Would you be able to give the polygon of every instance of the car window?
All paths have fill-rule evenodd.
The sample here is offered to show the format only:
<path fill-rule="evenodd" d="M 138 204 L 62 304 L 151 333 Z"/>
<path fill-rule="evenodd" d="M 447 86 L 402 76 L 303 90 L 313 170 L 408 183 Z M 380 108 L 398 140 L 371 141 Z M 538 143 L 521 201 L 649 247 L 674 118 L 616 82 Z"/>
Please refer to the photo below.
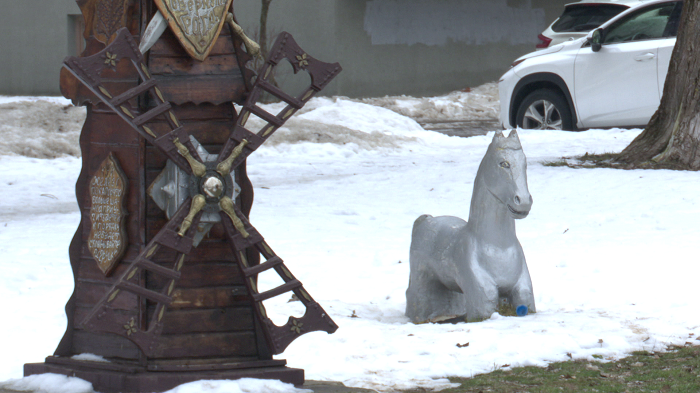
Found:
<path fill-rule="evenodd" d="M 612 4 L 573 4 L 566 7 L 564 12 L 556 22 L 552 25 L 551 29 L 555 32 L 584 32 L 593 30 L 628 8 L 627 6 Z"/>
<path fill-rule="evenodd" d="M 680 22 L 681 12 L 682 14 L 683 2 L 681 1 L 677 3 L 676 7 L 672 13 L 664 35 L 664 37 L 676 37 L 678 30 Z"/>
<path fill-rule="evenodd" d="M 605 35 L 604 44 L 663 38 L 671 15 L 676 7 L 676 3 L 667 3 L 661 5 L 645 8 L 637 12 L 633 13 L 610 26 L 607 30 Z"/>

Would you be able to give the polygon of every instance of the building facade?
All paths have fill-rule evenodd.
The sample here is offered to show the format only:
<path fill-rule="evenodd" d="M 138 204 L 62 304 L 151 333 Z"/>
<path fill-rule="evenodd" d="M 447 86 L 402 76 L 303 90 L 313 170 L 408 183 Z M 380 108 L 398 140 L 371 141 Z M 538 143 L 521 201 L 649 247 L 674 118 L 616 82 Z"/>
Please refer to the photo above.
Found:
<path fill-rule="evenodd" d="M 514 59 L 533 50 L 539 33 L 561 13 L 566 0 L 274 0 L 271 4 L 268 21 L 268 30 L 271 42 L 277 33 L 288 30 L 310 55 L 327 62 L 340 62 L 344 70 L 323 92 L 327 95 L 342 95 L 352 97 L 364 97 L 390 95 L 435 95 L 495 81 L 507 70 Z M 82 18 L 75 0 L 0 0 L 4 10 L 0 15 L 0 29 L 5 39 L 0 42 L 4 59 L 0 66 L 0 95 L 59 95 L 58 78 L 61 62 L 65 56 L 77 54 L 81 49 Z M 234 7 L 238 21 L 252 38 L 256 38 L 259 25 L 261 1 L 257 0 L 234 0 Z M 297 80 L 290 67 L 279 71 L 278 79 L 285 89 L 292 91 L 303 82 Z"/>

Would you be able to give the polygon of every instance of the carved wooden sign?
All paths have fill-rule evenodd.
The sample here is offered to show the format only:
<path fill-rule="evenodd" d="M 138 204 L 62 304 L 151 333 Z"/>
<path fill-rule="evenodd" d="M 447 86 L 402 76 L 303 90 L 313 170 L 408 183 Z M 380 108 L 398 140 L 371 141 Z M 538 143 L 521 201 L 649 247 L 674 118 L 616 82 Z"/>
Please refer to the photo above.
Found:
<path fill-rule="evenodd" d="M 91 230 L 88 240 L 88 248 L 98 265 L 105 275 L 108 275 L 126 250 L 127 238 L 124 227 L 124 220 L 127 214 L 123 206 L 123 202 L 126 194 L 127 180 L 115 157 L 111 154 L 103 161 L 96 173 L 89 181 L 91 206 L 90 211 Z"/>
<path fill-rule="evenodd" d="M 129 0 L 94 0 L 88 2 L 89 6 L 94 7 L 93 19 L 91 24 L 94 36 L 100 42 L 107 44 L 111 43 L 116 36 L 116 32 L 121 28 L 126 26 L 127 7 Z"/>
<path fill-rule="evenodd" d="M 159 10 L 168 21 L 171 28 L 189 55 L 198 60 L 203 61 L 209 54 L 215 41 L 219 35 L 229 9 L 233 0 L 155 0 Z"/>

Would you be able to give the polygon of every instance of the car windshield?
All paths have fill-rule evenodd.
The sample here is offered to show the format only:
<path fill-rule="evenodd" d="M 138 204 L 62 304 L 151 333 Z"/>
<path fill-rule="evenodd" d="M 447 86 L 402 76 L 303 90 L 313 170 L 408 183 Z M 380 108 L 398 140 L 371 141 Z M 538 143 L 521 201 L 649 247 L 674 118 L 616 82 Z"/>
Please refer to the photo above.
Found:
<path fill-rule="evenodd" d="M 564 32 L 584 32 L 592 30 L 604 23 L 628 8 L 627 6 L 612 4 L 573 4 L 566 7 L 564 12 L 561 16 L 552 26 L 552 30 L 559 33 Z"/>

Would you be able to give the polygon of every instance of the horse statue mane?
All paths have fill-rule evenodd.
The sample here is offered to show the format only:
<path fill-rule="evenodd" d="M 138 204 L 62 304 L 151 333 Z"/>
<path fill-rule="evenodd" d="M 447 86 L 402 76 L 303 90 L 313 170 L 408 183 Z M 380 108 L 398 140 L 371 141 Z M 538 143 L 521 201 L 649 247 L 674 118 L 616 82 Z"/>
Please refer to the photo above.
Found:
<path fill-rule="evenodd" d="M 475 179 L 468 221 L 452 216 L 433 217 L 429 215 L 422 215 L 414 222 L 410 252 L 410 278 L 406 296 L 407 300 L 406 315 L 415 323 L 452 321 L 478 321 L 488 318 L 501 307 L 517 309 L 519 314 L 536 311 L 531 281 L 523 250 L 516 236 L 514 219 L 523 219 L 529 214 L 533 201 L 527 186 L 527 162 L 517 133 L 514 129 L 506 138 L 500 131 L 495 134 L 479 167 Z"/>

